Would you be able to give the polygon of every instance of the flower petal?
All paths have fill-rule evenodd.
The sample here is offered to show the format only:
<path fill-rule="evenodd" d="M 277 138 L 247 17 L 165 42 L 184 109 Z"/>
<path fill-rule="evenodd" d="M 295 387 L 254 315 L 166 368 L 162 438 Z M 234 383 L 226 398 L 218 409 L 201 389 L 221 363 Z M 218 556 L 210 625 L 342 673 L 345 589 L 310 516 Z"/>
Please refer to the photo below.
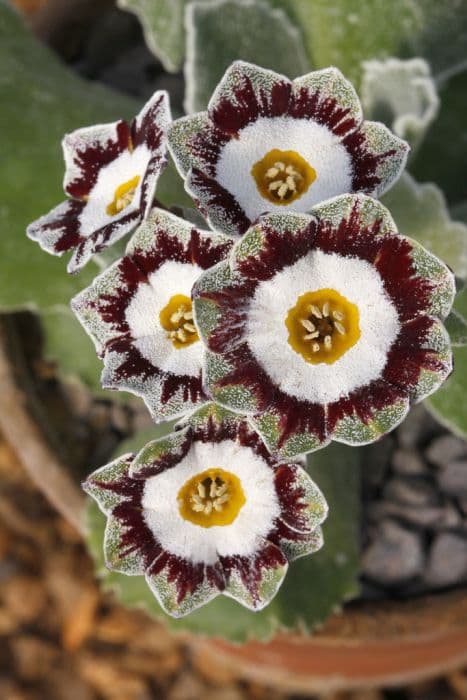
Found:
<path fill-rule="evenodd" d="M 228 353 L 221 355 L 205 351 L 204 380 L 207 388 L 213 399 L 222 405 L 234 411 L 246 414 L 254 414 L 267 408 L 270 404 L 273 398 L 275 390 L 267 376 L 249 350 L 248 345 L 244 343 Z"/>
<path fill-rule="evenodd" d="M 136 228 L 141 219 L 140 210 L 129 210 L 100 228 L 97 229 L 85 237 L 81 237 L 80 241 L 75 248 L 67 266 L 67 271 L 72 274 L 78 272 L 93 256 L 114 243 Z M 73 225 L 77 226 L 76 220 Z"/>
<path fill-rule="evenodd" d="M 338 442 L 350 445 L 362 445 L 370 443 L 378 439 L 396 427 L 407 415 L 410 406 L 408 392 L 403 388 L 398 388 L 382 380 L 377 380 L 367 385 L 362 387 L 339 400 L 327 406 L 327 426 L 330 438 Z"/>
<path fill-rule="evenodd" d="M 162 370 L 155 365 L 148 357 L 154 339 L 149 336 L 137 339 L 140 345 L 143 341 L 145 346 L 143 351 L 136 347 L 133 339 L 122 337 L 108 342 L 104 356 L 104 367 L 101 377 L 101 381 L 103 388 L 129 392 L 142 398 L 155 421 L 179 417 L 203 403 L 207 398 L 204 391 L 201 376 L 201 363 L 197 375 L 189 374 L 177 374 Z"/>
<path fill-rule="evenodd" d="M 190 169 L 186 177 L 185 188 L 194 199 L 199 208 L 214 229 L 232 236 L 242 235 L 248 229 L 250 222 L 242 208 L 233 195 L 214 178 L 207 175 L 200 169 Z"/>
<path fill-rule="evenodd" d="M 456 291 L 455 280 L 454 275 L 448 267 L 438 258 L 417 242 L 411 239 L 405 239 L 409 240 L 412 247 L 411 257 L 416 274 L 420 279 L 425 279 L 429 282 L 431 295 L 428 303 L 424 310 L 427 314 L 444 318 L 449 314 L 453 303 Z"/>
<path fill-rule="evenodd" d="M 309 73 L 294 80 L 291 104 L 288 111 L 291 116 L 300 119 L 312 119 L 328 127 L 338 136 L 343 137 L 349 132 L 355 130 L 362 120 L 362 110 L 358 96 L 352 84 L 347 80 L 337 68 L 331 67 L 326 69 Z"/>
<path fill-rule="evenodd" d="M 217 596 L 223 586 L 223 576 L 218 566 L 205 567 L 203 563 L 192 563 L 164 552 L 152 565 L 146 573 L 146 580 L 152 592 L 165 612 L 176 619 L 182 617 L 204 605 Z"/>
<path fill-rule="evenodd" d="M 107 567 L 114 571 L 128 575 L 143 575 L 147 567 L 147 562 L 144 554 L 144 550 L 138 546 L 138 541 L 129 535 L 129 529 L 122 518 L 111 515 L 108 518 L 104 538 L 104 554 Z M 124 504 L 119 508 L 125 511 L 128 518 L 132 516 L 137 520 L 140 516 L 135 512 L 133 507 Z"/>
<path fill-rule="evenodd" d="M 362 229 L 371 228 L 371 234 L 379 236 L 397 233 L 397 227 L 388 209 L 378 201 L 362 193 L 346 194 L 338 196 L 320 204 L 313 208 L 312 213 L 321 222 L 328 222 L 331 229 L 340 230 L 339 244 L 344 246 L 360 235 Z M 345 248 L 338 250 L 343 253 L 347 252 Z M 347 226 L 342 226 L 343 222 L 347 222 Z M 364 244 L 369 243 L 365 238 Z M 349 253 L 354 251 L 349 249 Z"/>
<path fill-rule="evenodd" d="M 322 528 L 318 526 L 313 532 L 298 532 L 294 530 L 281 520 L 277 521 L 275 531 L 268 536 L 269 540 L 280 547 L 281 551 L 285 554 L 289 562 L 301 557 L 311 554 L 321 549 L 324 543 Z"/>
<path fill-rule="evenodd" d="M 426 316 L 420 316 L 403 325 L 396 341 L 390 351 L 384 373 L 384 377 L 388 382 L 409 392 L 413 401 L 421 401 L 439 388 L 443 381 L 448 377 L 452 370 L 452 354 L 449 336 L 445 328 L 437 319 Z"/>
<path fill-rule="evenodd" d="M 276 489 L 281 507 L 280 519 L 291 529 L 301 532 L 313 532 L 325 520 L 328 510 L 326 501 L 322 493 L 303 468 L 290 464 L 281 464 L 275 472 L 275 479 Z"/>
<path fill-rule="evenodd" d="M 236 61 L 227 70 L 209 102 L 208 109 L 209 116 L 218 129 L 233 134 L 259 118 L 286 115 L 290 100 L 292 87 L 291 81 L 284 76 L 242 61 Z"/>
<path fill-rule="evenodd" d="M 315 451 L 327 445 L 329 441 L 326 426 L 326 419 L 325 406 L 320 404 L 301 401 L 278 390 L 274 396 L 274 400 L 267 410 L 254 416 L 249 419 L 254 429 L 258 431 L 271 453 L 282 458 L 292 458 L 302 454 Z"/>
<path fill-rule="evenodd" d="M 212 130 L 212 126 L 206 111 L 201 113 L 182 117 L 173 121 L 168 128 L 168 146 L 177 168 L 181 176 L 185 177 L 191 168 L 200 169 L 205 169 L 201 166 L 210 160 L 210 155 L 202 150 L 200 154 L 192 147 L 192 142 L 193 138 L 207 130 Z"/>
<path fill-rule="evenodd" d="M 48 213 L 30 224 L 27 228 L 27 234 L 30 239 L 38 242 L 42 249 L 54 255 L 61 256 L 65 252 L 75 247 L 81 243 L 83 239 L 78 230 L 76 225 L 76 221 L 86 204 L 76 200 L 67 200 L 58 205 Z"/>
<path fill-rule="evenodd" d="M 186 427 L 149 443 L 142 448 L 139 453 L 135 456 L 130 469 L 130 477 L 134 479 L 141 479 L 156 475 L 178 463 L 188 452 L 192 443 L 192 430 L 190 425 Z"/>
<path fill-rule="evenodd" d="M 353 180 L 352 184 L 354 192 L 361 191 L 373 196 L 378 197 L 388 190 L 399 177 L 405 166 L 410 149 L 408 144 L 394 135 L 386 126 L 378 122 L 364 121 L 358 130 L 350 133 L 344 138 L 343 142 L 352 158 L 353 164 Z"/>
<path fill-rule="evenodd" d="M 87 196 L 96 183 L 101 169 L 113 161 L 131 146 L 131 137 L 129 125 L 125 121 L 121 120 L 113 123 L 104 124 L 81 128 L 64 136 L 62 144 L 66 168 L 63 185 L 66 193 L 73 197 L 81 199 Z"/>
<path fill-rule="evenodd" d="M 259 551 L 250 557 L 235 557 L 221 558 L 220 561 L 225 575 L 226 585 L 224 595 L 232 598 L 251 610 L 258 611 L 265 607 L 276 594 L 284 579 L 288 568 L 288 560 L 278 547 L 271 542 L 263 541 L 260 545 Z"/>
<path fill-rule="evenodd" d="M 134 458 L 134 454 L 128 453 L 118 458 L 106 465 L 93 472 L 82 485 L 83 490 L 96 501 L 103 513 L 110 514 L 115 507 L 129 498 L 129 493 L 127 493 L 129 468 Z"/>

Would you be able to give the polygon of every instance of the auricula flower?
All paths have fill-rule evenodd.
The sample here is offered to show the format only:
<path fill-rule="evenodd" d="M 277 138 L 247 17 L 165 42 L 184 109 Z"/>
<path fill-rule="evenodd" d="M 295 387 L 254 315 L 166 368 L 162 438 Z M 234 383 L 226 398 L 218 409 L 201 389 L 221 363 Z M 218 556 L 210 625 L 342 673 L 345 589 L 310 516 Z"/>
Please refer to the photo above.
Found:
<path fill-rule="evenodd" d="M 409 148 L 408 144 L 395 136 L 382 124 L 363 120 L 361 105 L 353 87 L 335 67 L 307 74 L 292 81 L 281 75 L 238 60 L 230 66 L 211 98 L 207 111 L 175 120 L 169 128 L 169 147 L 179 170 L 186 181 L 186 187 L 214 228 L 232 235 L 242 235 L 259 215 L 267 211 L 284 213 L 289 211 L 308 212 L 319 202 L 344 193 L 361 192 L 378 197 L 397 179 L 404 166 Z"/>
<path fill-rule="evenodd" d="M 156 183 L 167 162 L 166 132 L 171 118 L 168 96 L 165 92 L 157 91 L 130 124 L 122 120 L 113 123 L 81 128 L 65 136 L 62 143 L 66 168 L 64 179 L 64 189 L 69 198 L 30 225 L 27 230 L 28 236 L 39 243 L 44 250 L 55 255 L 74 251 L 67 268 L 70 273 L 76 272 L 84 266 L 94 254 L 102 250 L 136 228 L 147 215 L 152 205 Z"/>
<path fill-rule="evenodd" d="M 129 391 L 143 398 L 155 420 L 181 415 L 206 401 L 201 376 L 203 350 L 193 318 L 191 292 L 193 284 L 202 272 L 227 256 L 233 241 L 225 235 L 196 229 L 193 225 L 174 215 L 155 208 L 130 240 L 125 255 L 97 277 L 90 286 L 78 294 L 71 302 L 73 310 L 93 340 L 104 363 L 102 383 L 105 388 Z"/>
<path fill-rule="evenodd" d="M 194 287 L 195 317 L 201 338 L 206 346 L 205 383 L 213 398 L 226 407 L 249 415 L 250 423 L 260 432 L 271 451 L 286 456 L 312 451 L 334 440 L 353 445 L 372 442 L 397 425 L 405 417 L 411 402 L 417 402 L 436 390 L 452 370 L 452 361 L 449 337 L 441 321 L 450 311 L 455 291 L 454 277 L 447 267 L 418 243 L 399 234 L 389 212 L 375 200 L 363 195 L 344 195 L 317 206 L 310 215 L 293 213 L 264 215 L 234 246 L 230 258 L 203 274 Z"/>
<path fill-rule="evenodd" d="M 164 611 L 177 618 L 185 615 L 221 594 L 231 597 L 249 609 L 259 610 L 269 603 L 282 583 L 290 560 L 316 551 L 322 544 L 321 522 L 326 518 L 327 506 L 322 494 L 300 465 L 276 460 L 270 455 L 261 439 L 242 418 L 209 404 L 189 418 L 176 432 L 147 444 L 137 455 L 127 454 L 91 474 L 83 486 L 108 517 L 104 543 L 105 560 L 109 568 L 130 575 L 143 575 Z"/>

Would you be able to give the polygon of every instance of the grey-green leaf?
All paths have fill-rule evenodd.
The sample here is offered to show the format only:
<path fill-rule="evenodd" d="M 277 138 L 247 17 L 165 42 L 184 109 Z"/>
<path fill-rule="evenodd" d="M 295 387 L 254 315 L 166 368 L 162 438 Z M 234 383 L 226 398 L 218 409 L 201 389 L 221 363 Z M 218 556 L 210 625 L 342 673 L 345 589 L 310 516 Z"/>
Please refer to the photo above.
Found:
<path fill-rule="evenodd" d="M 361 450 L 334 444 L 310 457 L 308 471 L 325 496 L 330 508 L 328 517 L 323 526 L 324 546 L 319 552 L 292 562 L 281 589 L 268 607 L 257 613 L 251 612 L 222 595 L 185 618 L 177 620 L 167 617 L 161 610 L 142 577 L 126 577 L 105 568 L 102 547 L 105 518 L 94 503 L 90 504 L 87 513 L 88 546 L 94 558 L 104 588 L 115 590 L 121 601 L 128 606 L 142 605 L 154 616 L 165 621 L 175 630 L 188 630 L 194 633 L 223 637 L 233 641 L 243 641 L 249 638 L 267 639 L 280 628 L 310 630 L 320 623 L 345 600 L 358 593 L 360 481 L 359 470 Z"/>
<path fill-rule="evenodd" d="M 0 289 L 0 306 L 4 309 L 28 306 L 41 309 L 58 305 L 66 306 L 72 296 L 89 283 L 98 270 L 91 264 L 80 276 L 71 276 L 66 273 L 64 261 L 44 253 L 37 244 L 26 238 L 25 229 L 28 224 L 64 199 L 62 181 L 64 169 L 60 143 L 63 134 L 78 127 L 130 116 L 139 110 L 138 104 L 105 88 L 83 81 L 62 65 L 48 49 L 37 41 L 23 25 L 20 16 L 5 4 L 0 1 L 0 61 L 2 76 L 0 83 L 0 104 L 2 178 L 2 203 L 0 207 L 0 258 L 3 262 Z"/>
<path fill-rule="evenodd" d="M 117 4 L 120 8 L 136 13 L 142 25 L 147 46 L 161 61 L 167 71 L 176 72 L 181 69 L 185 51 L 185 35 L 183 21 L 185 6 L 188 0 L 118 0 Z"/>
<path fill-rule="evenodd" d="M 383 61 L 364 61 L 360 94 L 366 118 L 384 122 L 396 135 L 410 143 L 413 150 L 419 145 L 426 131 L 437 115 L 439 104 L 435 83 L 431 75 L 429 65 L 422 59 L 399 60 L 393 57 Z"/>
<path fill-rule="evenodd" d="M 419 184 L 409 173 L 404 173 L 399 180 L 382 199 L 383 204 L 389 209 L 401 233 L 415 239 L 450 266 L 458 277 L 463 277 L 467 276 L 467 226 L 463 223 L 451 220 L 442 191 L 432 183 Z"/>
<path fill-rule="evenodd" d="M 249 0 L 216 0 L 198 1 L 189 4 L 186 11 L 187 53 L 185 68 L 186 87 L 185 106 L 187 112 L 195 112 L 205 108 L 214 89 L 228 66 L 237 59 L 248 61 L 286 75 L 292 78 L 307 71 L 310 67 L 303 45 L 300 33 L 281 9 L 272 9 L 264 0 L 258 0 L 254 3 Z"/>

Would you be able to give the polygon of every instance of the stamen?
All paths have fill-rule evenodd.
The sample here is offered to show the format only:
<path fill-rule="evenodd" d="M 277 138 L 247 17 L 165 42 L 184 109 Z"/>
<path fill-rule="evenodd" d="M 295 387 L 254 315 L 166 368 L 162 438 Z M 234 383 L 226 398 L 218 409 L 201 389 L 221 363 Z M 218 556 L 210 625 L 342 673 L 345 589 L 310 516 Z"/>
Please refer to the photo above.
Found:
<path fill-rule="evenodd" d="M 320 350 L 320 346 L 319 343 L 314 343 L 312 346 L 312 351 L 315 353 L 319 351 Z"/>
<path fill-rule="evenodd" d="M 197 487 L 197 490 L 200 498 L 205 498 L 206 496 L 206 488 L 202 482 L 200 482 Z M 193 497 L 196 498 L 196 497 L 197 496 Z"/>
<path fill-rule="evenodd" d="M 304 338 L 306 340 L 315 339 L 313 338 L 318 338 L 320 334 L 319 331 L 315 331 L 315 332 L 305 335 Z"/>
<path fill-rule="evenodd" d="M 274 163 L 274 167 L 275 167 L 280 171 L 284 171 L 285 169 L 285 165 L 283 162 L 279 161 Z"/>
<path fill-rule="evenodd" d="M 183 327 L 184 329 L 190 333 L 196 333 L 196 329 L 194 325 L 190 323 L 185 323 Z"/>
<path fill-rule="evenodd" d="M 287 193 L 288 191 L 288 187 L 286 183 L 283 183 L 278 189 L 278 194 L 281 199 L 283 199 Z"/>
<path fill-rule="evenodd" d="M 268 188 L 270 191 L 274 191 L 278 189 L 281 186 L 282 182 L 280 179 L 269 184 Z"/>
<path fill-rule="evenodd" d="M 344 315 L 342 312 L 338 311 L 333 311 L 332 315 L 334 319 L 338 320 L 336 321 L 341 321 L 344 319 Z"/>
<path fill-rule="evenodd" d="M 326 335 L 324 339 L 324 346 L 326 350 L 331 350 L 332 348 L 332 340 L 330 335 Z"/>
<path fill-rule="evenodd" d="M 267 178 L 272 178 L 276 177 L 279 173 L 280 172 L 278 168 L 274 167 L 270 167 L 266 172 L 266 174 L 265 174 Z"/>
<path fill-rule="evenodd" d="M 330 308 L 329 302 L 326 302 L 323 304 L 322 311 L 324 317 L 328 317 Z"/>
<path fill-rule="evenodd" d="M 319 308 L 315 305 L 310 305 L 309 310 L 310 308 L 310 311 L 316 318 L 321 319 L 323 317 L 321 312 Z"/>
<path fill-rule="evenodd" d="M 338 332 L 342 335 L 345 335 L 346 333 L 345 327 L 338 321 L 337 320 L 334 324 L 334 326 Z"/>
<path fill-rule="evenodd" d="M 310 321 L 307 319 L 300 319 L 300 322 L 305 328 L 307 330 L 310 332 L 314 332 L 316 330 L 316 326 Z"/>

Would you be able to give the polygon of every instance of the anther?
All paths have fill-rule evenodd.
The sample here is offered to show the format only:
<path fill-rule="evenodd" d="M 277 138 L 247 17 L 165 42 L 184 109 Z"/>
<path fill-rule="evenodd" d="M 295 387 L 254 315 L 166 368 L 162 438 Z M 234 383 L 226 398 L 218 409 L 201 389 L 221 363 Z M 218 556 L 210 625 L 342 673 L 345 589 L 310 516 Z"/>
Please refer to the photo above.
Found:
<path fill-rule="evenodd" d="M 329 315 L 329 308 L 330 310 L 329 302 L 326 302 L 323 304 L 322 311 L 324 317 L 328 317 Z"/>
<path fill-rule="evenodd" d="M 333 318 L 337 320 L 337 321 L 341 321 L 344 319 L 344 315 L 342 312 L 338 311 L 333 311 L 332 314 Z"/>
<path fill-rule="evenodd" d="M 342 335 L 345 335 L 346 331 L 344 326 L 338 321 L 335 321 L 334 326 L 338 332 Z"/>
<path fill-rule="evenodd" d="M 195 333 L 196 331 L 196 329 L 194 325 L 190 323 L 185 323 L 182 328 L 190 333 Z"/>
<path fill-rule="evenodd" d="M 206 488 L 203 483 L 200 482 L 197 487 L 197 492 L 198 490 L 199 497 L 204 498 L 206 497 Z"/>
<path fill-rule="evenodd" d="M 319 343 L 314 343 L 312 346 L 312 351 L 315 353 L 319 351 L 320 350 L 320 346 Z"/>
<path fill-rule="evenodd" d="M 326 350 L 331 350 L 332 348 L 332 340 L 330 335 L 326 335 L 324 339 L 324 346 Z"/>
<path fill-rule="evenodd" d="M 304 328 L 310 332 L 314 332 L 316 330 L 316 326 L 310 321 L 307 319 L 300 319 L 300 323 L 304 326 Z"/>
<path fill-rule="evenodd" d="M 305 340 L 312 340 L 310 339 L 318 338 L 320 334 L 319 335 L 319 331 L 315 331 L 315 332 L 307 334 L 304 337 Z"/>
<path fill-rule="evenodd" d="M 322 318 L 322 314 L 319 308 L 315 305 L 310 305 L 309 309 L 312 314 L 317 318 L 320 319 Z"/>

